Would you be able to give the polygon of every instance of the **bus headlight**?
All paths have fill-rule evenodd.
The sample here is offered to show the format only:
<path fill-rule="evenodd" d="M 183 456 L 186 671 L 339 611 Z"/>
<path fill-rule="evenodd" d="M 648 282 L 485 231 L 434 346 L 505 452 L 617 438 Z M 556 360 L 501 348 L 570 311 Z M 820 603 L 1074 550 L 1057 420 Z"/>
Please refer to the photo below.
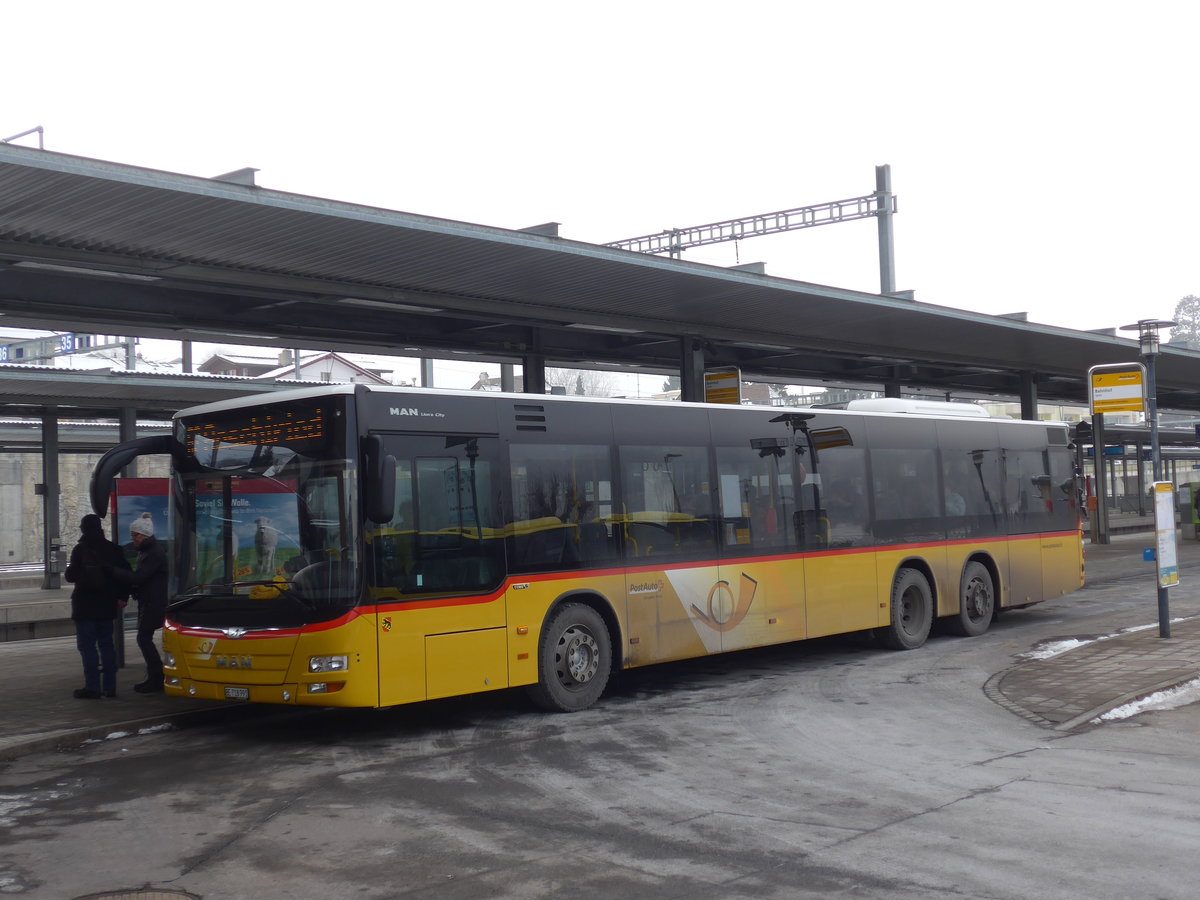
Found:
<path fill-rule="evenodd" d="M 311 673 L 321 673 L 345 671 L 348 667 L 348 655 L 340 655 L 338 656 L 327 656 L 311 657 L 309 661 L 308 670 Z"/>
<path fill-rule="evenodd" d="M 176 665 L 176 660 L 173 653 L 167 652 L 163 652 L 163 661 L 164 667 L 173 669 Z"/>

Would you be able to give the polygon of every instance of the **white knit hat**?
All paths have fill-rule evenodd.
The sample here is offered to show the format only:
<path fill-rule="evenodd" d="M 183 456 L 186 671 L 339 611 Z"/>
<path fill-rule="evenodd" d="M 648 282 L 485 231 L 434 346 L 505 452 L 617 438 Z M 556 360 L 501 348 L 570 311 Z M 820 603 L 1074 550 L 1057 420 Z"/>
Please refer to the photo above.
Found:
<path fill-rule="evenodd" d="M 149 537 L 154 536 L 154 527 L 152 518 L 150 512 L 144 512 L 142 515 L 131 522 L 129 527 L 131 534 L 138 534 Z"/>

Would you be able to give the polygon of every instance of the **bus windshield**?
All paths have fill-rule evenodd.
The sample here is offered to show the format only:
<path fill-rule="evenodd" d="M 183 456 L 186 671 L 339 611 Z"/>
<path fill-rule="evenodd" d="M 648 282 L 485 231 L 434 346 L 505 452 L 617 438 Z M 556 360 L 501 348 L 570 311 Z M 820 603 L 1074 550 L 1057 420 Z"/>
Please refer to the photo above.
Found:
<path fill-rule="evenodd" d="M 358 595 L 359 571 L 355 551 L 359 541 L 354 485 L 356 466 L 348 459 L 314 459 L 285 446 L 264 444 L 233 444 L 196 440 L 193 457 L 202 469 L 180 473 L 176 492 L 177 522 L 185 523 L 175 547 L 176 591 L 169 617 L 180 624 L 197 626 L 284 627 L 334 618 L 352 608 Z"/>

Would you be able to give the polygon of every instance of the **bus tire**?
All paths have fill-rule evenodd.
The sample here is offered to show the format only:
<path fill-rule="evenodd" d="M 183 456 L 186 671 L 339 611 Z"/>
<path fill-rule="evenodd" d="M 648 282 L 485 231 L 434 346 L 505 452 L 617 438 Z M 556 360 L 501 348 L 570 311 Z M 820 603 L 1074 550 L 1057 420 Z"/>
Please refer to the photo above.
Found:
<path fill-rule="evenodd" d="M 967 564 L 963 571 L 960 588 L 960 609 L 957 615 L 948 618 L 946 624 L 953 633 L 962 636 L 978 636 L 987 631 L 996 612 L 995 593 L 993 580 L 989 571 L 983 564 L 974 561 Z"/>
<path fill-rule="evenodd" d="M 885 647 L 898 650 L 912 650 L 923 645 L 931 628 L 933 616 L 932 592 L 925 576 L 916 569 L 902 568 L 897 571 L 892 587 L 890 607 L 891 619 L 889 626 L 880 630 L 880 638 Z"/>
<path fill-rule="evenodd" d="M 601 695 L 608 681 L 612 665 L 612 650 L 609 632 L 601 616 L 590 607 L 579 603 L 566 603 L 556 610 L 544 628 L 539 643 L 538 660 L 539 682 L 530 688 L 530 696 L 537 705 L 549 711 L 568 712 L 580 711 L 592 705 Z"/>

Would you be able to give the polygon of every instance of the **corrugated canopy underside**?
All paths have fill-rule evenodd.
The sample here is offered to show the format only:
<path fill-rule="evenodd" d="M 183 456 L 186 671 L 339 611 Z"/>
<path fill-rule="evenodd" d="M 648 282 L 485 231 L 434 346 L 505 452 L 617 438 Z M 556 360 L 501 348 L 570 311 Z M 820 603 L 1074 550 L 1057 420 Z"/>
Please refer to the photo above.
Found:
<path fill-rule="evenodd" d="M 700 341 L 707 365 L 737 365 L 751 378 L 875 385 L 890 382 L 954 392 L 1016 393 L 1022 379 L 1036 378 L 1042 399 L 1083 400 L 1089 366 L 1136 359 L 1135 341 L 670 259 L 551 237 L 349 204 L 0 144 L 0 308 L 6 324 L 213 341 L 252 342 L 414 355 L 458 353 L 474 358 L 519 360 L 531 352 L 554 364 L 576 362 L 666 370 L 678 366 L 682 341 Z M 1158 363 L 1162 404 L 1200 409 L 1200 355 L 1167 347 Z"/>

